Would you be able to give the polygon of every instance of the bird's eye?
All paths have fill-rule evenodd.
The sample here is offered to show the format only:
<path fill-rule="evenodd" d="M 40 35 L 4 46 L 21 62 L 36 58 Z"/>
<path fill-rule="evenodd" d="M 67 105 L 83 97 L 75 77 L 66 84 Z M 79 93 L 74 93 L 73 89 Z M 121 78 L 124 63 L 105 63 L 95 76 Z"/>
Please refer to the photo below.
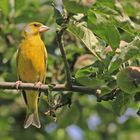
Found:
<path fill-rule="evenodd" d="M 39 27 L 39 24 L 35 24 L 37 23 L 33 24 L 35 27 Z"/>

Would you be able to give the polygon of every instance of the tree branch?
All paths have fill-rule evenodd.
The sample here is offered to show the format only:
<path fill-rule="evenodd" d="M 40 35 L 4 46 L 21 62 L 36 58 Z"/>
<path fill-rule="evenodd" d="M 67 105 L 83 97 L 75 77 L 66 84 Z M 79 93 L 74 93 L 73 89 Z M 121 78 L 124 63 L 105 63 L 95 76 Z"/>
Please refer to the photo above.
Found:
<path fill-rule="evenodd" d="M 60 49 L 61 53 L 65 66 L 66 75 L 67 81 L 67 85 L 65 85 L 69 88 L 73 87 L 72 86 L 72 78 L 70 70 L 69 65 L 67 61 L 66 55 L 64 49 L 63 34 L 67 27 L 63 27 L 63 29 L 62 27 L 60 31 L 59 29 L 56 33 L 57 33 L 56 37 L 57 43 Z"/>
<path fill-rule="evenodd" d="M 89 88 L 81 86 L 74 85 L 70 88 L 69 88 L 64 84 L 57 84 L 53 87 L 52 91 L 67 91 L 80 92 L 82 94 L 88 94 L 95 95 L 97 98 L 97 95 L 96 90 Z M 43 92 L 48 91 L 49 85 L 44 85 L 46 84 L 40 85 L 42 86 L 38 89 L 37 85 L 36 87 L 34 83 L 22 83 L 20 84 L 18 89 L 23 90 L 38 90 Z M 16 83 L 14 82 L 0 82 L 0 89 L 16 89 Z"/>

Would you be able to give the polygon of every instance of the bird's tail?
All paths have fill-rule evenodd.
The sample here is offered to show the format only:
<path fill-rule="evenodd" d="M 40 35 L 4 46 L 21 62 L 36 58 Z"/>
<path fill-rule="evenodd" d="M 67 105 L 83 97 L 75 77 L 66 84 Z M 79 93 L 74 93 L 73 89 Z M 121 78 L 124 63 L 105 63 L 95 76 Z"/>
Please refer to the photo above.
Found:
<path fill-rule="evenodd" d="M 39 118 L 38 113 L 39 112 L 36 112 L 32 113 L 27 113 L 26 118 L 24 124 L 24 128 L 27 128 L 31 125 L 36 126 L 34 127 L 40 128 L 41 127 Z"/>
<path fill-rule="evenodd" d="M 24 128 L 27 128 L 31 125 L 36 126 L 34 127 L 40 128 L 41 126 L 38 113 L 38 95 L 34 93 L 31 92 L 26 94 L 27 100 L 27 111 L 25 120 L 24 124 Z"/>

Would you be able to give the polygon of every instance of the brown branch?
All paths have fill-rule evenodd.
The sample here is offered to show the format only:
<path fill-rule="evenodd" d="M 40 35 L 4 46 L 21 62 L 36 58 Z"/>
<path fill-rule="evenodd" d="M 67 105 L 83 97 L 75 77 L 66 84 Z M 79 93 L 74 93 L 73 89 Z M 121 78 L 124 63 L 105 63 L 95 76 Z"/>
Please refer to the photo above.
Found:
<path fill-rule="evenodd" d="M 71 104 L 71 99 L 68 99 L 66 102 L 58 104 L 49 108 L 49 110 L 44 113 L 46 116 L 52 116 L 55 122 L 57 119 L 55 112 L 60 108 L 64 106 L 68 105 L 69 109 Z"/>
<path fill-rule="evenodd" d="M 111 91 L 111 92 L 107 94 L 102 96 L 94 89 L 82 86 L 74 85 L 73 84 L 71 88 L 69 88 L 64 84 L 56 84 L 55 86 L 54 84 L 52 91 L 66 91 L 77 92 L 83 95 L 95 95 L 97 99 L 98 102 L 104 101 L 113 100 L 117 93 L 118 93 L 119 89 L 116 88 Z M 38 87 L 33 83 L 21 83 L 18 88 L 20 90 L 36 90 L 34 91 L 38 90 L 44 92 L 47 92 L 49 88 L 49 85 L 42 84 L 40 88 L 38 89 Z M 0 82 L 0 89 L 16 89 L 16 82 Z"/>
<path fill-rule="evenodd" d="M 57 33 L 56 37 L 57 43 L 60 49 L 61 53 L 65 66 L 66 75 L 67 81 L 67 85 L 65 85 L 69 88 L 73 87 L 72 86 L 72 78 L 70 70 L 69 65 L 67 61 L 67 60 L 64 48 L 63 35 L 63 34 L 67 27 L 64 27 L 59 30 L 57 30 L 56 34 Z"/>
<path fill-rule="evenodd" d="M 67 91 L 78 92 L 82 94 L 88 94 L 95 95 L 96 97 L 98 96 L 96 92 L 96 90 L 82 86 L 73 85 L 71 88 L 69 88 L 64 84 L 57 84 L 53 87 L 52 91 Z M 38 89 L 37 85 L 36 87 L 34 83 L 22 83 L 20 84 L 18 89 L 23 90 L 23 89 L 26 90 L 38 90 L 43 92 L 48 91 L 49 85 L 44 85 L 46 84 L 40 85 L 42 86 Z M 16 89 L 16 83 L 14 82 L 0 82 L 0 89 Z"/>

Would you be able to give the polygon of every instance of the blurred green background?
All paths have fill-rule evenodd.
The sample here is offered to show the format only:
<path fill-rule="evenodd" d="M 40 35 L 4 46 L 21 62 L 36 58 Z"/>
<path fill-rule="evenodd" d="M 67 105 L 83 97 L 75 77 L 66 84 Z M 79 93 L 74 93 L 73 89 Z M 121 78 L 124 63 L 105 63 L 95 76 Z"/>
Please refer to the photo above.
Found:
<path fill-rule="evenodd" d="M 54 122 L 52 117 L 46 116 L 44 114 L 47 110 L 48 104 L 43 100 L 41 100 L 39 106 L 39 111 L 42 128 L 38 129 L 32 126 L 27 129 L 23 128 L 25 113 L 25 105 L 21 95 L 15 90 L 0 90 L 0 140 L 77 140 L 140 140 L 140 117 L 136 115 L 140 103 L 132 103 L 121 116 L 118 116 L 114 113 L 116 109 L 112 109 L 110 101 L 98 103 L 93 95 L 86 95 L 68 92 L 63 92 L 63 94 L 68 94 L 68 96 L 72 97 L 72 104 L 70 109 L 66 106 L 61 108 L 56 112 L 57 122 Z M 59 49 L 56 42 L 56 29 L 59 27 L 58 18 L 52 4 L 53 1 L 58 10 L 62 12 L 63 5 L 61 0 L 52 1 L 50 0 L 0 0 L 0 81 L 17 81 L 16 70 L 16 51 L 21 39 L 21 29 L 28 23 L 34 21 L 38 21 L 49 26 L 51 30 L 43 34 L 42 36 L 49 54 L 47 70 L 47 76 L 46 83 L 63 83 L 65 78 L 64 71 L 64 66 Z M 109 16 L 116 13 L 108 8 L 108 9 L 101 7 L 100 10 L 100 5 L 105 5 L 113 9 L 113 5 L 117 7 L 120 15 L 123 13 L 121 21 L 117 26 L 120 27 L 119 32 L 121 40 L 125 40 L 127 43 L 131 42 L 136 35 L 140 35 L 140 30 L 139 26 L 140 20 L 140 0 L 121 0 L 120 2 L 116 0 L 97 0 L 76 0 L 77 4 L 81 3 L 79 7 L 73 7 L 74 5 L 68 1 L 64 0 L 65 8 L 72 13 L 71 17 L 75 15 L 79 12 L 85 12 L 85 10 L 89 10 L 98 1 L 98 5 L 93 9 L 99 13 L 106 12 Z M 84 44 L 71 33 L 67 31 L 64 36 L 65 44 L 65 48 L 67 55 L 67 57 L 73 76 L 75 71 L 83 66 L 91 64 L 92 56 Z M 82 64 L 77 62 L 78 56 L 83 56 L 88 53 L 87 57 L 82 60 Z M 109 41 L 112 46 L 116 47 L 114 43 L 118 41 L 117 36 L 113 42 Z M 102 38 L 98 28 L 94 32 Z M 55 92 L 54 94 L 62 94 L 62 92 Z M 88 28 L 92 29 L 92 28 L 89 22 Z M 87 18 L 82 21 L 87 23 Z M 75 31 L 70 28 L 69 27 L 70 32 Z M 107 41 L 109 40 L 103 37 Z M 102 42 L 100 43 L 104 44 L 106 43 Z M 80 20 L 76 22 L 81 22 Z"/>

